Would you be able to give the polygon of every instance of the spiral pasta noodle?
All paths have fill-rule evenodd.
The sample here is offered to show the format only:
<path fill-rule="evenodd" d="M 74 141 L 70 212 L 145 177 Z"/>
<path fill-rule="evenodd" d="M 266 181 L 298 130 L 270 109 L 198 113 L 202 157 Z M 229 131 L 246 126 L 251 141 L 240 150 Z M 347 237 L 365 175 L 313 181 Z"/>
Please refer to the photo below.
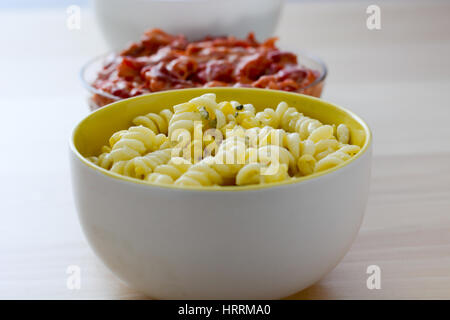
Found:
<path fill-rule="evenodd" d="M 224 180 L 221 172 L 215 164 L 214 158 L 208 157 L 190 167 L 190 168 L 175 181 L 175 185 L 182 186 L 203 186 L 220 185 L 224 184 Z"/>
<path fill-rule="evenodd" d="M 104 146 L 102 149 L 102 153 L 96 160 L 96 164 L 101 167 L 109 170 L 116 162 L 129 160 L 155 150 L 159 148 L 165 142 L 161 135 L 158 139 L 153 131 L 143 126 L 133 126 L 126 130 L 122 130 L 113 134 L 109 140 L 110 146 Z"/>
<path fill-rule="evenodd" d="M 318 172 L 326 170 L 336 166 L 348 160 L 357 153 L 361 149 L 357 146 L 353 145 L 344 145 L 336 151 L 326 156 L 317 162 L 315 169 Z"/>
<path fill-rule="evenodd" d="M 297 109 L 288 106 L 285 102 L 280 102 L 275 110 L 273 109 L 267 108 L 263 111 L 256 114 L 256 118 L 261 121 L 264 125 L 270 126 L 274 128 L 281 128 L 288 132 L 299 132 L 301 140 L 308 138 L 311 133 L 316 129 L 322 125 L 320 121 L 308 117 L 297 111 Z"/>
<path fill-rule="evenodd" d="M 165 184 L 173 184 L 175 180 L 176 180 L 192 166 L 193 164 L 183 158 L 179 157 L 174 157 L 166 164 L 162 164 L 153 169 L 153 173 L 149 174 L 146 179 L 147 181 L 156 183 Z"/>
<path fill-rule="evenodd" d="M 280 182 L 289 179 L 290 177 L 288 173 L 288 167 L 285 163 L 280 165 L 275 173 L 270 175 L 262 175 L 261 172 L 263 168 L 260 163 L 251 163 L 253 164 L 248 164 L 243 167 L 238 173 L 236 179 L 236 185 L 242 186 L 240 185 L 260 184 L 276 182 Z"/>
<path fill-rule="evenodd" d="M 168 134 L 168 126 L 173 114 L 169 109 L 163 109 L 159 114 L 155 113 L 149 113 L 145 115 L 136 117 L 132 120 L 133 124 L 137 126 L 141 125 L 146 127 L 152 130 L 155 134 L 162 133 L 166 135 Z"/>
<path fill-rule="evenodd" d="M 139 156 L 129 160 L 118 161 L 112 166 L 111 171 L 127 176 L 136 178 L 141 179 L 146 179 L 149 174 L 151 173 L 159 166 L 169 162 L 171 158 L 171 149 L 164 149 L 149 153 L 143 156 Z"/>

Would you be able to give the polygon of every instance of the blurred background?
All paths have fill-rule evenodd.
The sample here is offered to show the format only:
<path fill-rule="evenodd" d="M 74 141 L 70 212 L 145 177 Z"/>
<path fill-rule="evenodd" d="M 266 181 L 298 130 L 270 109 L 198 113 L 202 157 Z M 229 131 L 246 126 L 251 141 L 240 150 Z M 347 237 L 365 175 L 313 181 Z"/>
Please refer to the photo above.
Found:
<path fill-rule="evenodd" d="M 312 1 L 293 0 L 285 2 L 276 31 L 281 48 L 311 52 L 323 59 L 330 70 L 322 98 L 353 110 L 369 123 L 374 133 L 374 178 L 367 216 L 357 242 L 342 264 L 317 287 L 308 293 L 310 298 L 380 297 L 395 298 L 413 297 L 420 294 L 408 289 L 398 277 L 406 270 L 412 288 L 435 289 L 433 297 L 449 297 L 449 267 L 443 272 L 443 263 L 450 267 L 448 217 L 450 191 L 448 186 L 450 155 L 450 59 L 450 2 L 442 0 Z M 80 119 L 88 114 L 87 93 L 81 85 L 79 77 L 80 68 L 90 59 L 110 50 L 100 30 L 89 0 L 2 0 L 0 4 L 0 103 L 3 133 L 0 162 L 0 210 L 3 220 L 0 226 L 0 298 L 137 298 L 139 294 L 128 289 L 111 275 L 96 259 L 88 247 L 79 227 L 71 194 L 68 158 L 68 142 L 72 128 Z M 363 288 L 365 273 L 358 273 L 359 264 L 390 260 L 398 264 L 386 277 L 391 280 L 384 292 L 369 292 Z M 83 291 L 71 291 L 66 288 L 66 268 L 70 265 L 80 265 L 84 271 Z M 381 9 L 381 30 L 369 30 L 366 25 L 367 7 L 376 3 Z M 67 8 L 72 5 L 80 6 L 80 29 L 69 29 Z M 421 238 L 417 255 L 411 259 L 409 242 Z M 382 242 L 383 231 L 395 235 L 392 241 Z M 389 248 L 398 248 L 395 253 L 384 255 Z M 434 261 L 431 267 L 418 257 Z M 412 269 L 406 268 L 406 262 L 413 263 Z M 381 247 L 374 248 L 372 243 L 379 243 Z M 420 232 L 431 225 L 426 234 Z M 399 233 L 407 238 L 395 238 Z M 429 281 L 429 276 L 441 276 Z"/>

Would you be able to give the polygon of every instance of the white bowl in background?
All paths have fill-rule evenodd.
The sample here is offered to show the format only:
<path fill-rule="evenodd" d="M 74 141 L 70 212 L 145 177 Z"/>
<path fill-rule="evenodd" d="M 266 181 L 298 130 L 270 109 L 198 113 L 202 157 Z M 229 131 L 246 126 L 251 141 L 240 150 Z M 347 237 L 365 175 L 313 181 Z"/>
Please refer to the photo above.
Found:
<path fill-rule="evenodd" d="M 367 202 L 370 177 L 372 144 L 370 131 L 365 122 L 349 111 L 313 97 L 281 91 L 240 88 L 210 88 L 165 91 L 119 101 L 91 113 L 75 128 L 71 144 L 70 158 L 74 196 L 82 228 L 91 246 L 104 263 L 122 280 L 151 297 L 163 299 L 271 299 L 289 296 L 315 283 L 335 267 L 349 249 L 360 228 Z M 157 112 L 169 105 L 183 102 L 207 92 L 215 92 L 219 101 L 234 99 L 243 103 L 253 103 L 258 111 L 282 101 L 325 123 L 346 123 L 350 129 L 352 142 L 361 146 L 361 150 L 354 158 L 337 167 L 309 177 L 300 178 L 284 183 L 238 187 L 184 189 L 171 186 L 157 186 L 110 172 L 91 163 L 87 157 L 97 153 L 113 132 L 128 127 L 135 116 L 149 112 Z"/>
<path fill-rule="evenodd" d="M 137 41 L 145 31 L 151 28 L 159 28 L 169 33 L 186 35 L 189 40 L 197 40 L 209 35 L 215 36 L 226 35 L 233 35 L 241 38 L 247 36 L 248 32 L 254 31 L 257 39 L 264 39 L 271 36 L 275 29 L 282 6 L 283 0 L 155 0 L 93 0 L 95 14 L 99 25 L 105 38 L 113 50 L 123 49 L 126 44 L 132 41 Z"/>

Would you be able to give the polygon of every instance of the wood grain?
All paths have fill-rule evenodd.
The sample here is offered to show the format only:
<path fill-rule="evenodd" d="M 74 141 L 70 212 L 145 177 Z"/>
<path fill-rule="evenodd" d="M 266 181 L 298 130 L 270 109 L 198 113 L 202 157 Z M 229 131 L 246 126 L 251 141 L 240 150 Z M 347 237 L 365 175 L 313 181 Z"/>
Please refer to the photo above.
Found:
<path fill-rule="evenodd" d="M 323 98 L 354 110 L 368 121 L 374 133 L 374 163 L 370 196 L 363 226 L 350 251 L 336 268 L 316 285 L 290 297 L 294 299 L 432 299 L 450 299 L 450 82 L 450 3 L 446 1 L 377 1 L 382 10 L 382 30 L 370 32 L 365 26 L 367 1 L 324 2 L 287 3 L 277 33 L 285 47 L 315 52 L 326 61 L 330 71 Z M 0 51 L 2 131 L 0 166 L 0 298 L 39 299 L 143 299 L 147 298 L 123 284 L 106 269 L 91 251 L 79 227 L 72 197 L 67 157 L 69 137 L 74 124 L 88 113 L 85 93 L 77 77 L 78 70 L 86 60 L 107 50 L 89 8 L 82 8 L 82 30 L 70 31 L 65 28 L 66 10 L 15 11 L 7 10 L 0 13 L 0 41 L 11 49 Z M 369 290 L 366 286 L 366 268 L 373 263 L 381 268 L 381 290 Z M 81 290 L 68 290 L 66 269 L 71 265 L 81 266 Z"/>

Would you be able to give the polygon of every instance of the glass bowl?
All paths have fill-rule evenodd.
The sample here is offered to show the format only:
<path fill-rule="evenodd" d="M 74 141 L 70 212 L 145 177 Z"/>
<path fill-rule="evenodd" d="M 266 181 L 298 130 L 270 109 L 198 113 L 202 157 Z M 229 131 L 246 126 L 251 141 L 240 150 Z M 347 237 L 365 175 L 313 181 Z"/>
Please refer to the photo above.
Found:
<path fill-rule="evenodd" d="M 105 60 L 112 55 L 115 55 L 112 53 L 108 53 L 96 57 L 87 62 L 82 68 L 80 72 L 80 75 L 83 86 L 88 90 L 88 104 L 91 111 L 92 111 L 116 101 L 122 100 L 124 99 L 93 87 L 92 84 L 96 78 L 98 73 L 102 68 Z M 327 75 L 327 68 L 324 62 L 320 59 L 314 56 L 301 52 L 303 53 L 296 53 L 300 65 L 312 70 L 317 71 L 319 75 L 316 80 L 307 86 L 298 90 L 296 92 L 320 98 L 323 90 L 325 79 Z"/>

